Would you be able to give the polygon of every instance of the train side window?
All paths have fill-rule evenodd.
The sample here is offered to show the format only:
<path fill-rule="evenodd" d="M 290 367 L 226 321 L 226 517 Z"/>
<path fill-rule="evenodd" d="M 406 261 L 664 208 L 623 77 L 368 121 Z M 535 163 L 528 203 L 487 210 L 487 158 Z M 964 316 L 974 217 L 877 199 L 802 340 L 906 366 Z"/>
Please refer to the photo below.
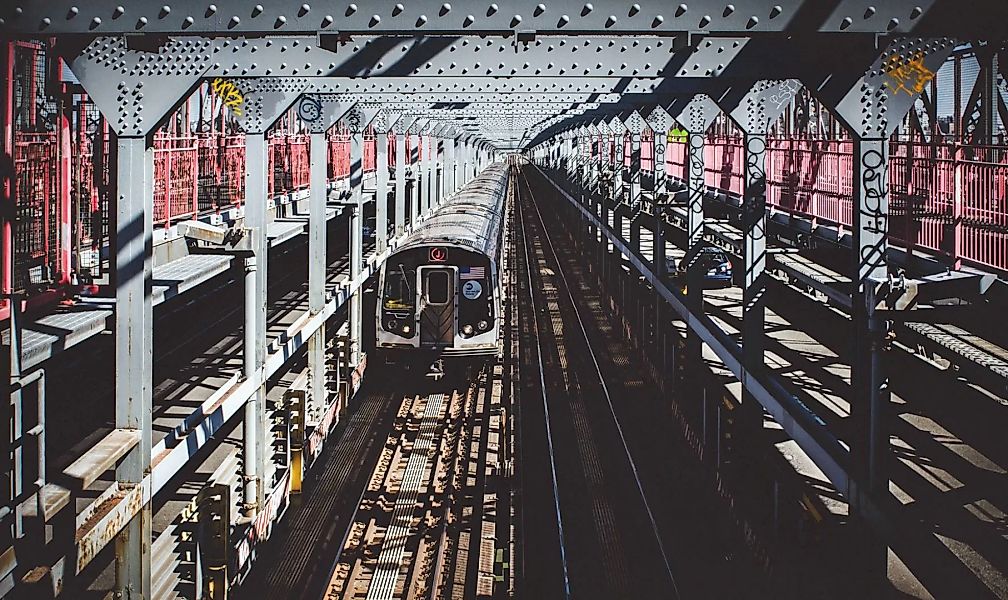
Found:
<path fill-rule="evenodd" d="M 428 271 L 424 279 L 425 287 L 425 293 L 427 300 L 430 304 L 435 304 L 442 305 L 448 303 L 453 294 L 453 279 L 447 270 L 435 270 L 433 271 Z"/>

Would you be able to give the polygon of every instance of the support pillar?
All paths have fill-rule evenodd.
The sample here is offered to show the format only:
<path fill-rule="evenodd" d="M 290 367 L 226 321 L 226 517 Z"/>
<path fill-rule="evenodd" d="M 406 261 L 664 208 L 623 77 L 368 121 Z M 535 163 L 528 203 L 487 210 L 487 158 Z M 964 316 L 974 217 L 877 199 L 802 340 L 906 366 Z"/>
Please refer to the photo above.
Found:
<path fill-rule="evenodd" d="M 327 147 L 326 134 L 312 132 L 310 136 L 310 175 L 308 289 L 309 313 L 315 315 L 322 311 L 325 303 L 325 290 L 327 243 L 326 237 L 327 167 Z M 313 418 L 322 414 L 328 406 L 327 377 L 327 362 L 325 356 L 325 322 L 308 341 L 308 365 L 310 376 L 310 406 L 306 408 Z"/>
<path fill-rule="evenodd" d="M 630 190 L 630 201 L 632 206 L 637 207 L 643 201 L 642 192 L 642 183 L 641 178 L 642 172 L 641 157 L 642 141 L 640 132 L 632 132 L 631 137 L 630 176 L 629 188 Z"/>
<path fill-rule="evenodd" d="M 267 176 L 268 148 L 265 133 L 246 133 L 246 185 L 245 226 L 252 230 L 253 250 L 254 285 L 246 288 L 247 302 L 253 302 L 254 306 L 247 304 L 247 308 L 254 309 L 254 320 L 249 320 L 250 314 L 246 314 L 246 345 L 243 351 L 246 355 L 253 357 L 254 363 L 247 365 L 246 378 L 259 377 L 257 393 L 246 404 L 243 440 L 245 471 L 245 494 L 243 498 L 243 514 L 249 518 L 254 516 L 263 502 L 266 459 L 265 444 L 266 415 L 265 410 L 265 381 L 261 380 L 261 372 L 266 358 L 266 322 L 268 245 L 267 226 L 267 204 L 268 182 Z"/>
<path fill-rule="evenodd" d="M 690 263 L 702 246 L 702 236 L 704 228 L 703 196 L 704 192 L 704 153 L 705 131 L 689 131 L 687 143 L 686 178 L 688 195 L 687 218 L 687 271 L 686 275 L 687 287 L 686 305 L 693 314 L 703 314 L 703 304 L 702 273 Z M 685 352 L 687 383 L 686 398 L 699 400 L 698 413 L 701 426 L 704 457 L 708 460 L 716 454 L 714 450 L 717 446 L 716 420 L 712 416 L 718 405 L 708 399 L 704 389 L 704 379 L 699 377 L 702 367 L 702 344 L 696 332 L 687 331 Z"/>
<path fill-rule="evenodd" d="M 629 204 L 631 212 L 631 247 L 639 256 L 641 252 L 640 235 L 640 211 L 643 200 L 642 196 L 641 175 L 641 134 L 639 130 L 631 132 L 631 150 L 629 172 Z"/>
<path fill-rule="evenodd" d="M 351 232 L 350 239 L 351 271 L 351 280 L 356 283 L 361 276 L 363 263 L 362 248 L 362 204 L 358 202 L 353 205 L 350 223 Z M 362 353 L 362 322 L 361 291 L 360 287 L 351 297 L 349 317 L 350 323 L 351 349 L 350 356 L 352 369 L 360 364 Z"/>
<path fill-rule="evenodd" d="M 439 183 L 439 168 L 443 163 L 443 153 L 441 149 L 441 141 L 437 138 L 429 135 L 428 140 L 430 152 L 427 157 L 427 196 L 425 204 L 425 212 L 428 216 L 440 201 L 438 189 Z"/>
<path fill-rule="evenodd" d="M 119 137 L 117 144 L 117 182 L 115 260 L 116 276 L 115 343 L 116 369 L 115 389 L 116 397 L 115 424 L 117 429 L 140 430 L 141 440 L 122 460 L 116 470 L 116 479 L 124 489 L 142 485 L 151 468 L 152 428 L 152 285 L 154 170 L 153 150 L 145 137 Z M 151 599 L 151 537 L 152 511 L 149 500 L 116 537 L 116 594 L 123 599 Z"/>
<path fill-rule="evenodd" d="M 767 142 L 766 131 L 757 132 L 746 132 L 744 136 L 745 165 L 743 199 L 741 219 L 743 238 L 744 277 L 743 282 L 743 317 L 742 321 L 743 361 L 747 371 L 756 374 L 764 371 L 765 319 L 767 301 L 766 276 L 766 184 L 765 165 Z M 738 428 L 747 438 L 756 435 L 762 428 L 763 408 L 752 395 L 747 376 L 742 381 L 742 403 Z"/>
<path fill-rule="evenodd" d="M 418 133 L 415 137 L 415 144 L 409 148 L 410 156 L 410 162 L 412 174 L 412 185 L 409 192 L 410 196 L 410 203 L 412 214 L 411 225 L 414 229 L 416 225 L 423 213 L 421 205 L 421 180 L 426 181 L 426 176 L 421 177 L 421 171 L 423 167 L 422 158 L 423 136 Z"/>
<path fill-rule="evenodd" d="M 381 253 L 387 248 L 388 242 L 388 183 L 389 179 L 388 160 L 388 131 L 381 131 L 376 134 L 376 211 L 375 228 L 376 252 Z"/>
<path fill-rule="evenodd" d="M 889 462 L 893 460 L 889 439 L 890 395 L 884 365 L 888 342 L 888 329 L 877 310 L 884 301 L 879 295 L 889 278 L 886 260 L 889 215 L 888 196 L 889 139 L 909 112 L 926 85 L 942 67 L 960 41 L 952 38 L 902 38 L 890 41 L 866 70 L 834 71 L 829 79 L 815 88 L 819 98 L 851 132 L 854 147 L 852 165 L 852 321 L 854 346 L 851 367 L 850 434 L 847 438 L 856 493 L 849 500 L 857 544 L 852 571 L 864 588 L 858 594 L 866 597 L 879 595 L 887 585 L 888 550 L 885 543 L 870 523 L 871 515 L 862 502 L 866 495 L 881 499 L 888 497 Z"/>
<path fill-rule="evenodd" d="M 396 153 L 395 180 L 395 232 L 397 237 L 403 234 L 405 230 L 407 205 L 405 196 L 406 192 L 406 165 L 409 158 L 408 151 L 404 134 L 395 134 Z"/>
<path fill-rule="evenodd" d="M 869 494 L 879 498 L 888 492 L 889 464 L 889 430 L 888 419 L 890 395 L 887 376 L 883 368 L 887 342 L 887 325 L 874 313 L 879 300 L 876 296 L 877 287 L 888 278 L 886 255 L 888 232 L 888 176 L 889 144 L 887 139 L 856 138 L 854 152 L 854 191 L 855 225 L 852 229 L 856 286 L 852 299 L 854 338 L 854 355 L 851 372 L 852 399 L 851 403 L 852 439 L 850 444 L 854 467 L 860 481 L 866 482 Z M 859 549 L 869 580 L 884 581 L 886 576 L 887 546 L 864 524 L 865 543 Z M 855 514 L 861 514 L 860 506 L 854 506 Z"/>
<path fill-rule="evenodd" d="M 363 211 L 363 137 L 361 131 L 352 131 L 350 138 L 351 153 L 350 160 L 350 179 L 352 212 L 350 222 L 350 248 L 351 282 L 356 284 L 362 271 L 363 255 L 362 241 Z M 350 355 L 351 370 L 360 363 L 362 334 L 362 307 L 361 288 L 350 296 L 349 320 L 350 346 Z"/>
<path fill-rule="evenodd" d="M 458 172 L 456 139 L 450 136 L 445 139 L 446 159 L 445 163 L 447 168 L 445 192 L 440 200 L 443 201 L 453 195 L 457 189 Z"/>
<path fill-rule="evenodd" d="M 652 202 L 652 214 L 655 224 L 655 228 L 653 236 L 653 269 L 656 275 L 660 278 L 666 274 L 666 257 L 665 240 L 663 203 L 667 177 L 665 166 L 665 157 L 667 138 L 667 126 L 654 131 L 653 139 L 654 173 L 654 186 Z M 659 306 L 663 303 L 659 302 Z"/>

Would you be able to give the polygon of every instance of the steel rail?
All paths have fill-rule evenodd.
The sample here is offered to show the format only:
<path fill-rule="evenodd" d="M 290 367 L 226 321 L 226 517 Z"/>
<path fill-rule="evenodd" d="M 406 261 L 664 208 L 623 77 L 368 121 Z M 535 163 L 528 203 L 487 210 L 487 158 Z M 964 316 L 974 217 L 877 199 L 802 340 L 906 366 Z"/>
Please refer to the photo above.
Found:
<path fill-rule="evenodd" d="M 558 527 L 558 533 L 563 571 L 564 589 L 564 596 L 566 600 L 570 600 L 571 596 L 568 563 L 567 565 L 566 546 L 559 497 L 553 441 L 549 413 L 542 353 L 541 343 L 537 326 L 532 328 L 535 332 L 538 373 L 545 417 L 545 422 L 554 502 Z M 520 228 L 526 263 L 527 288 L 534 321 L 537 313 L 531 274 L 531 260 L 520 203 L 514 202 L 514 208 L 517 214 L 517 221 Z M 511 187 L 514 193 L 520 193 L 515 179 L 515 184 Z"/>
<path fill-rule="evenodd" d="M 542 227 L 542 236 L 545 240 L 558 267 L 557 271 L 564 283 L 564 287 L 587 347 L 597 376 L 602 388 L 611 415 L 633 474 L 636 485 L 646 511 L 666 569 L 667 573 L 677 599 L 681 597 L 663 541 L 658 529 L 654 514 L 646 497 L 636 464 L 633 458 L 625 437 L 622 426 L 614 408 L 609 390 L 576 302 L 570 290 L 570 286 L 555 250 L 538 207 L 534 199 L 534 194 L 526 176 L 522 174 L 526 187 L 529 191 L 529 199 L 535 209 L 536 215 Z"/>

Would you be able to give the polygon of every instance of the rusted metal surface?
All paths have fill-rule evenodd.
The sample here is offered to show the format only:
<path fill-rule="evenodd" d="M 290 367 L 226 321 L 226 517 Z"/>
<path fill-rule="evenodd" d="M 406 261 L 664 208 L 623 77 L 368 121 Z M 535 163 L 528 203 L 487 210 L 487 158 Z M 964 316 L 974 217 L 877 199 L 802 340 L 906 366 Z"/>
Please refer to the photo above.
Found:
<path fill-rule="evenodd" d="M 75 533 L 76 547 L 76 567 L 75 574 L 79 574 L 97 555 L 129 522 L 150 500 L 151 480 L 149 476 L 135 486 L 128 488 L 123 488 L 118 485 L 110 487 L 111 493 L 103 495 L 88 512 L 87 517 L 83 522 L 79 522 Z"/>

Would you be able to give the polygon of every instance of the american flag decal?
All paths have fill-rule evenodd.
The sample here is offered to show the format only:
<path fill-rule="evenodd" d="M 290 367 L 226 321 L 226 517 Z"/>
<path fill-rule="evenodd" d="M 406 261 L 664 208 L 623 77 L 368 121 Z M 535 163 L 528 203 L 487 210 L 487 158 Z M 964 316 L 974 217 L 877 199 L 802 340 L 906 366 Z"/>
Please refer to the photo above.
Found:
<path fill-rule="evenodd" d="M 483 279 L 485 276 L 485 269 L 481 266 L 476 267 L 462 267 L 460 270 L 460 280 L 464 280 Z"/>

